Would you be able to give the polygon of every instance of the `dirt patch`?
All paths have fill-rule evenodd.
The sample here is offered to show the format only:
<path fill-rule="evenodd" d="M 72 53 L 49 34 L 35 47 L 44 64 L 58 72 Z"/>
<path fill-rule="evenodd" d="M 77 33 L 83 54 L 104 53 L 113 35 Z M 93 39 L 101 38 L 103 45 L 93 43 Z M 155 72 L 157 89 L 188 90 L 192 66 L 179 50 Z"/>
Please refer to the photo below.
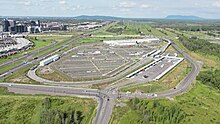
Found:
<path fill-rule="evenodd" d="M 50 74 L 54 73 L 54 69 L 53 71 L 50 66 L 44 66 L 44 67 L 39 69 L 39 74 Z"/>
<path fill-rule="evenodd" d="M 19 77 L 9 80 L 13 82 L 18 82 L 23 83 L 30 82 L 30 79 L 28 77 L 24 76 L 19 76 Z"/>
<path fill-rule="evenodd" d="M 122 107 L 126 106 L 126 104 L 122 102 L 120 102 L 116 104 L 116 107 Z"/>

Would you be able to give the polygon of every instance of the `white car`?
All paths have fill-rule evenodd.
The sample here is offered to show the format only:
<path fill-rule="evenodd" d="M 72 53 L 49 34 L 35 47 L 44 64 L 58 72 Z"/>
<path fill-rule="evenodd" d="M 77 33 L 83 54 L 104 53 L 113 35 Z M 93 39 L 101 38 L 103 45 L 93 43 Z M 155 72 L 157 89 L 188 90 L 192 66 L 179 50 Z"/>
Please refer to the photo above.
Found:
<path fill-rule="evenodd" d="M 154 97 L 157 97 L 158 95 L 154 93 L 153 94 L 152 96 Z"/>

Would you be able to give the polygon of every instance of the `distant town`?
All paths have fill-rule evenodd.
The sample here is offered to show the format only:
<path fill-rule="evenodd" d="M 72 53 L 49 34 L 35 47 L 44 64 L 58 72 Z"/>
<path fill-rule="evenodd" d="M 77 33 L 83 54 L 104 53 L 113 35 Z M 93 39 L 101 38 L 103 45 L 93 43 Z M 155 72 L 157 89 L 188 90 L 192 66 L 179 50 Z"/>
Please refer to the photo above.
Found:
<path fill-rule="evenodd" d="M 67 31 L 73 29 L 77 29 L 81 30 L 86 29 L 95 29 L 99 28 L 103 26 L 103 23 L 99 24 L 96 23 L 98 22 L 86 22 L 73 24 L 71 25 L 60 22 L 50 21 L 33 20 L 23 21 L 18 21 L 10 19 L 4 19 L 0 25 L 0 31 L 1 35 L 19 34 L 26 33 L 32 34 L 34 33 L 38 33 L 50 31 Z"/>
<path fill-rule="evenodd" d="M 104 0 L 0 0 L 0 120 L 0 124 L 220 124 L 220 8 L 220 0 L 112 0 L 108 1 Z"/>
<path fill-rule="evenodd" d="M 91 30 L 100 28 L 110 22 L 85 22 L 87 21 L 76 23 L 67 23 L 60 21 L 51 21 L 45 20 L 47 21 L 35 20 L 22 20 L 22 21 L 18 19 L 17 20 L 13 19 L 4 19 L 1 21 L 0 28 L 0 58 L 4 58 L 8 56 L 13 55 L 17 53 L 22 51 L 27 50 L 34 46 L 34 44 L 26 38 L 29 35 L 46 33 L 63 32 L 71 32 L 77 30 Z"/>

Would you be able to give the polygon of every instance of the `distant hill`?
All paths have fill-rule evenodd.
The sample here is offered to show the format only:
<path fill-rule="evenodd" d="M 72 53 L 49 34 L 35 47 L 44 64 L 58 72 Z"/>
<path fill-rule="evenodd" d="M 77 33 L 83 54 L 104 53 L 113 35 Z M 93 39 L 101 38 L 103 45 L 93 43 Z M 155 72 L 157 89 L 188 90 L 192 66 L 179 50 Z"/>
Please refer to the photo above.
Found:
<path fill-rule="evenodd" d="M 202 20 L 205 19 L 197 16 L 190 16 L 176 15 L 169 15 L 164 19 L 168 19 L 179 20 Z"/>
<path fill-rule="evenodd" d="M 84 15 L 80 15 L 82 16 L 73 17 L 76 19 L 90 20 L 120 20 L 124 18 L 110 16 L 92 16 Z"/>
<path fill-rule="evenodd" d="M 125 18 L 121 17 L 107 16 L 102 16 L 96 15 L 98 16 L 81 15 L 81 16 L 74 17 L 74 19 L 85 20 L 146 20 L 155 19 L 153 18 Z M 168 19 L 179 20 L 203 20 L 205 19 L 197 16 L 191 16 L 175 15 L 170 15 L 165 18 L 164 19 Z M 158 19 L 162 19 L 164 18 L 156 18 Z"/>
<path fill-rule="evenodd" d="M 29 19 L 34 20 L 38 20 L 36 19 L 45 20 L 70 20 L 74 19 L 81 20 L 107 20 L 111 21 L 118 20 L 141 20 L 145 21 L 160 20 L 217 20 L 219 21 L 220 19 L 209 19 L 203 18 L 196 16 L 191 16 L 175 15 L 170 15 L 165 18 L 129 18 L 123 17 L 107 16 L 103 16 L 97 15 L 93 16 L 87 15 L 79 15 L 81 16 L 71 17 L 54 17 L 38 16 L 0 16 L 0 19 L 7 18 L 11 19 L 24 20 L 26 19 L 31 20 Z"/>

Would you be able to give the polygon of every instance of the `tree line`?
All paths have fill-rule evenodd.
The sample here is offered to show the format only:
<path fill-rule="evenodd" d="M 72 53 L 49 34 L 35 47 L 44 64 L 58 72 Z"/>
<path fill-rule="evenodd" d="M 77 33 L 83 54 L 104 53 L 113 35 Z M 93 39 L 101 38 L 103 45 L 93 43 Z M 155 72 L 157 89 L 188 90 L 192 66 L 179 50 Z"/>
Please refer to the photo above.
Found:
<path fill-rule="evenodd" d="M 178 31 L 178 29 L 184 31 L 220 31 L 220 25 L 208 25 L 204 26 L 181 26 L 176 28 Z"/>
<path fill-rule="evenodd" d="M 141 100 L 137 98 L 130 100 L 129 105 L 130 106 L 132 110 L 136 110 L 142 117 L 143 115 L 143 121 L 146 123 L 153 123 L 170 124 L 177 124 L 183 121 L 187 115 L 180 107 L 176 105 L 170 106 L 166 106 L 162 104 L 157 100 L 151 101 Z"/>
<path fill-rule="evenodd" d="M 197 78 L 197 80 L 202 81 L 200 82 L 206 85 L 210 86 L 216 89 L 220 90 L 220 69 L 215 69 L 217 70 L 208 70 L 200 72 L 200 73 Z"/>
<path fill-rule="evenodd" d="M 83 116 L 81 111 L 77 111 L 70 108 L 67 110 L 66 111 L 57 109 L 52 109 L 51 106 L 51 99 L 49 98 L 45 98 L 43 102 L 43 109 L 41 113 L 40 114 L 40 124 L 81 124 L 82 121 L 84 117 Z"/>
<path fill-rule="evenodd" d="M 200 39 L 199 39 L 196 37 L 187 38 L 183 36 L 179 36 L 181 37 L 179 39 L 186 48 L 192 51 L 198 52 L 208 55 L 212 55 L 216 56 L 220 58 L 220 45 L 218 44 L 211 43 L 206 40 Z"/>

